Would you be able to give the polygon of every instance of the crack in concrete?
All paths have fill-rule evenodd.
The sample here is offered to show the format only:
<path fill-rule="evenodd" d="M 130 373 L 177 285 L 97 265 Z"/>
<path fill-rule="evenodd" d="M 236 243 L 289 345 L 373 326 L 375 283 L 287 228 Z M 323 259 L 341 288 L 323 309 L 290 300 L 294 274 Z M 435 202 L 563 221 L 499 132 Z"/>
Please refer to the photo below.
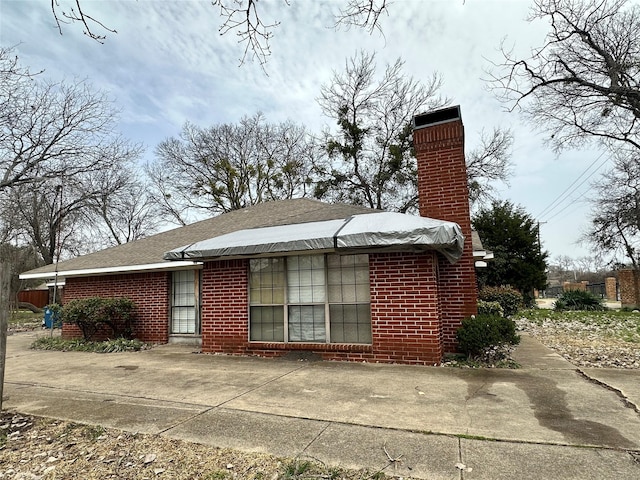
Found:
<path fill-rule="evenodd" d="M 40 388 L 63 392 L 70 392 L 102 397 L 109 397 L 131 399 L 143 400 L 155 402 L 161 402 L 168 405 L 174 405 L 196 407 L 211 407 L 211 405 L 190 403 L 178 400 L 164 400 L 152 397 L 122 394 L 122 393 L 115 394 L 112 392 L 97 392 L 93 390 L 88 390 L 60 387 L 35 383 L 17 382 L 5 382 L 5 385 L 11 385 L 24 388 Z M 110 398 L 103 398 L 102 401 L 114 401 Z"/>
<path fill-rule="evenodd" d="M 604 388 L 617 394 L 617 395 L 621 400 L 624 406 L 633 410 L 640 415 L 640 409 L 638 405 L 629 400 L 627 396 L 621 390 L 595 378 L 590 376 L 585 372 L 577 367 L 576 371 L 577 373 L 591 383 L 598 385 Z"/>
<path fill-rule="evenodd" d="M 463 457 L 462 445 L 461 438 L 458 438 L 458 461 L 462 464 L 464 464 Z M 463 469 L 459 469 L 459 480 L 464 480 L 464 473 Z"/>
<path fill-rule="evenodd" d="M 163 429 L 158 431 L 157 434 L 160 435 L 165 433 L 177 427 L 185 424 L 215 409 L 217 407 L 211 407 L 196 413 L 190 416 L 167 427 Z"/>
<path fill-rule="evenodd" d="M 276 381 L 300 370 L 306 367 L 303 365 L 280 375 L 272 378 L 254 387 L 240 393 L 224 401 L 198 412 L 193 415 L 174 424 L 157 433 L 162 434 L 204 415 L 213 410 L 218 409 L 228 403 Z"/>
<path fill-rule="evenodd" d="M 263 387 L 299 371 L 307 367 L 303 365 L 299 367 L 289 371 L 283 374 L 273 378 L 243 392 L 216 405 L 215 404 L 215 408 L 220 407 L 230 402 L 239 398 L 255 391 Z"/>
<path fill-rule="evenodd" d="M 314 438 L 310 441 L 308 443 L 301 451 L 298 455 L 299 456 L 305 453 L 311 445 L 317 441 L 320 437 L 329 427 L 332 423 L 333 422 L 326 422 L 326 424 Z M 314 457 L 309 457 L 312 458 Z"/>

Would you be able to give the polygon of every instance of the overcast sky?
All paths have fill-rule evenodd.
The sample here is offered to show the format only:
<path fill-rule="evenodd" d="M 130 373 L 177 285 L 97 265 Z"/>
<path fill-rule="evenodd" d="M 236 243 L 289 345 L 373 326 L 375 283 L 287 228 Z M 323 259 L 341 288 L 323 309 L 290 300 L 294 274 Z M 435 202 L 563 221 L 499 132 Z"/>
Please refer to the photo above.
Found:
<path fill-rule="evenodd" d="M 419 79 L 439 72 L 444 79 L 442 94 L 461 106 L 468 150 L 476 146 L 481 129 L 511 128 L 516 136 L 512 159 L 516 167 L 509 186 L 500 186 L 499 196 L 521 206 L 540 222 L 543 246 L 554 260 L 559 254 L 576 258 L 590 254 L 587 247 L 576 243 L 588 225 L 590 183 L 598 174 L 579 184 L 607 158 L 594 150 L 570 151 L 555 155 L 540 136 L 516 113 L 507 113 L 487 87 L 487 69 L 500 58 L 498 49 L 502 41 L 523 55 L 542 43 L 548 26 L 542 22 L 527 23 L 530 0 L 395 0 L 381 23 L 384 35 L 358 30 L 333 30 L 333 15 L 348 0 L 288 0 L 259 0 L 264 22 L 280 21 L 271 44 L 272 53 L 264 72 L 256 61 L 239 66 L 243 51 L 233 33 L 221 37 L 218 32 L 222 20 L 210 1 L 128 0 L 83 0 L 84 11 L 117 31 L 100 44 L 83 35 L 81 25 L 63 25 L 63 35 L 58 34 L 48 0 L 0 0 L 0 45 L 14 46 L 23 63 L 33 70 L 45 69 L 44 75 L 53 80 L 81 78 L 108 92 L 121 110 L 120 130 L 129 138 L 147 146 L 146 158 L 153 158 L 153 149 L 162 139 L 177 135 L 186 120 L 202 127 L 222 122 L 235 122 L 260 110 L 272 123 L 292 119 L 317 132 L 331 121 L 323 117 L 316 101 L 322 84 L 328 82 L 333 72 L 343 70 L 346 58 L 362 50 L 376 54 L 380 71 L 400 56 L 405 62 L 405 73 Z M 576 180 L 579 187 L 548 213 L 544 210 Z M 580 176 L 595 161 L 593 168 Z"/>

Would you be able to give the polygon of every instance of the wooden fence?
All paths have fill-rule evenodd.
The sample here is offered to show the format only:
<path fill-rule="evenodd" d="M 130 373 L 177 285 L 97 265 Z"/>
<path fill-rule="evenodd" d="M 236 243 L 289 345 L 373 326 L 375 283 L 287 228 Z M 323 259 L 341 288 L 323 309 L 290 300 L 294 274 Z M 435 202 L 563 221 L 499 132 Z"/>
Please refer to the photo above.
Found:
<path fill-rule="evenodd" d="M 39 308 L 42 308 L 49 303 L 49 290 L 23 290 L 18 293 L 18 302 L 26 302 L 30 303 Z"/>

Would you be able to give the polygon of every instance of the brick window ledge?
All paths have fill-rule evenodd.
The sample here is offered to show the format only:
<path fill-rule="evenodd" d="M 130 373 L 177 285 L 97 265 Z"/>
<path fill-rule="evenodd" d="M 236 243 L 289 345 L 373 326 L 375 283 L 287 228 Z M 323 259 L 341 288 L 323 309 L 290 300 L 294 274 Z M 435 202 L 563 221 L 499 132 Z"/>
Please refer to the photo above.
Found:
<path fill-rule="evenodd" d="M 311 343 L 297 342 L 293 343 L 267 342 L 249 342 L 249 350 L 253 349 L 260 350 L 310 350 L 318 352 L 321 351 L 333 351 L 356 352 L 373 352 L 373 346 L 369 344 L 343 344 L 337 343 L 333 344 L 321 343 Z"/>

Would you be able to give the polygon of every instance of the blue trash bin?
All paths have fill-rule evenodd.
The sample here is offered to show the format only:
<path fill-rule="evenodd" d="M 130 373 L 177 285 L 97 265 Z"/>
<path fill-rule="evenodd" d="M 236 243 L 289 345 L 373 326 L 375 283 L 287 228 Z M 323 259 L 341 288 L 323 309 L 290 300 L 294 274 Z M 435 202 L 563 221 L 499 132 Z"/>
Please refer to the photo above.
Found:
<path fill-rule="evenodd" d="M 44 313 L 44 325 L 45 327 L 50 329 L 51 328 L 58 327 L 58 316 L 54 310 L 50 308 L 45 308 Z"/>

